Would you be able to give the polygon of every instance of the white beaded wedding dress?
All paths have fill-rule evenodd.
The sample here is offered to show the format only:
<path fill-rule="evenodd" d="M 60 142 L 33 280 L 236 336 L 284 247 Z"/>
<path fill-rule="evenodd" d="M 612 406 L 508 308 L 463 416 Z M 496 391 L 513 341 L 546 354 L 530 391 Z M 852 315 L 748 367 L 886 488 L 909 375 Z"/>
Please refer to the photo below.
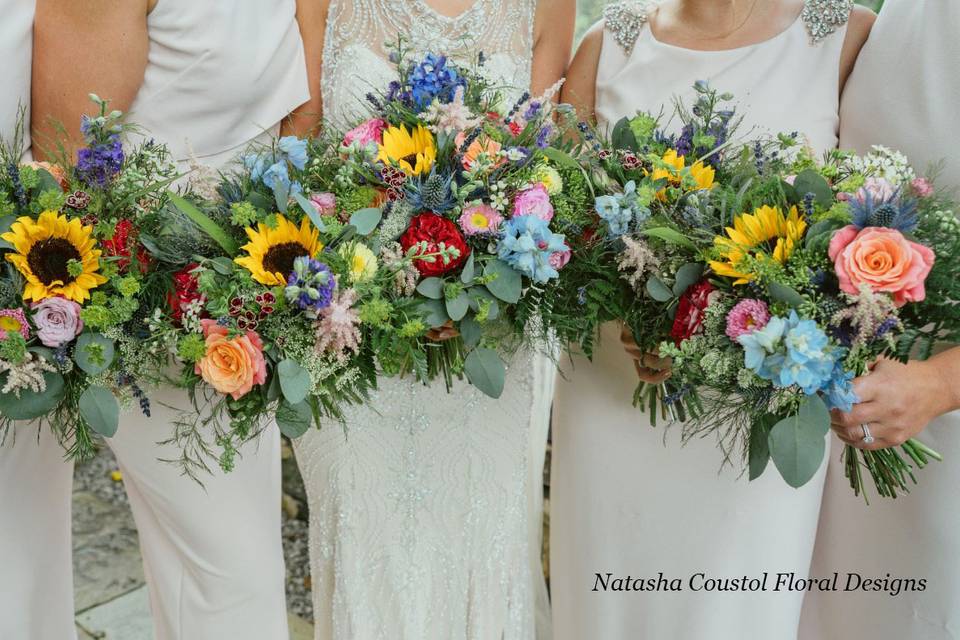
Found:
<path fill-rule="evenodd" d="M 294 444 L 309 498 L 311 563 L 316 636 L 317 640 L 531 640 L 537 636 L 537 618 L 547 621 L 543 575 L 539 565 L 540 489 L 554 368 L 548 359 L 522 352 L 511 361 L 502 398 L 494 402 L 465 382 L 457 382 L 449 393 L 441 381 L 426 387 L 412 379 L 383 379 L 368 406 L 350 409 L 344 425 L 330 423 L 305 435 Z M 364 96 L 385 88 L 396 75 L 385 44 L 405 35 L 415 57 L 431 51 L 466 61 L 482 50 L 490 78 L 516 89 L 507 93 L 516 100 L 530 84 L 535 0 L 478 0 L 460 16 L 443 16 L 423 0 L 331 0 L 324 49 L 322 89 L 326 122 L 342 128 L 368 112 Z"/>

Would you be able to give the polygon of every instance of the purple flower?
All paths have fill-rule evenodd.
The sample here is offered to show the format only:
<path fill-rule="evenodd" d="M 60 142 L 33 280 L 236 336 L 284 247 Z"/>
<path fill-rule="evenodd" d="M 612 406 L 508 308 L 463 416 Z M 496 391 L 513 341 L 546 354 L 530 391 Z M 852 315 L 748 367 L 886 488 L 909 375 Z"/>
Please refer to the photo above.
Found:
<path fill-rule="evenodd" d="M 103 188 L 120 172 L 125 158 L 122 145 L 118 135 L 112 135 L 106 143 L 93 144 L 86 148 L 78 150 L 77 173 L 81 180 L 88 184 Z"/>
<path fill-rule="evenodd" d="M 84 325 L 80 316 L 81 306 L 75 302 L 61 297 L 50 297 L 32 306 L 34 323 L 37 328 L 37 336 L 43 345 L 53 348 L 58 348 L 72 341 L 82 330 Z"/>
<path fill-rule="evenodd" d="M 289 276 L 287 286 L 285 290 L 285 297 L 292 305 L 313 315 L 330 305 L 336 285 L 336 281 L 330 268 L 325 264 L 314 259 L 303 256 L 297 258 L 294 262 L 294 270 Z"/>

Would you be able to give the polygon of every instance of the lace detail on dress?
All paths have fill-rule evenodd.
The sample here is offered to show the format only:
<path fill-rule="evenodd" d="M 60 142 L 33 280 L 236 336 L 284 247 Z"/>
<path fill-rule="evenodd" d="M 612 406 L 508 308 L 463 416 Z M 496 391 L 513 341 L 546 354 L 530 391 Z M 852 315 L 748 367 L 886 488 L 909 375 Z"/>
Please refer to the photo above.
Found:
<path fill-rule="evenodd" d="M 615 40 L 628 56 L 630 55 L 642 28 L 648 19 L 647 3 L 636 0 L 629 0 L 624 2 L 619 2 L 608 6 L 603 10 L 604 26 L 613 35 Z"/>
<path fill-rule="evenodd" d="M 386 44 L 395 42 L 401 33 L 407 40 L 407 45 L 416 56 L 431 52 L 445 54 L 463 63 L 470 63 L 483 51 L 490 79 L 502 85 L 508 96 L 515 97 L 528 90 L 530 82 L 534 19 L 536 0 L 476 0 L 471 7 L 459 15 L 451 17 L 440 14 L 423 0 L 331 0 L 325 43 L 321 87 L 326 120 L 335 126 L 343 127 L 369 112 L 364 97 L 371 91 L 382 91 L 395 76 L 394 65 L 389 62 Z"/>
<path fill-rule="evenodd" d="M 854 6 L 854 0 L 806 0 L 801 16 L 806 27 L 812 45 L 816 45 L 827 37 L 846 25 Z"/>

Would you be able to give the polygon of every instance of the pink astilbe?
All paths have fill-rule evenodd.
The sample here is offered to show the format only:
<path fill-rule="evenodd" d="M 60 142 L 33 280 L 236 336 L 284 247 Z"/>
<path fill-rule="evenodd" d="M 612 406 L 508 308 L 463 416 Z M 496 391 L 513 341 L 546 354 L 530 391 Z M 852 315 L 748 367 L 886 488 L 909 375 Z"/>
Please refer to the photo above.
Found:
<path fill-rule="evenodd" d="M 426 111 L 424 119 L 431 124 L 430 129 L 434 134 L 451 134 L 477 126 L 482 123 L 483 119 L 472 112 L 464 103 L 464 87 L 457 87 L 453 100 L 449 103 L 443 104 L 435 100 Z"/>
<path fill-rule="evenodd" d="M 635 290 L 640 291 L 645 283 L 644 275 L 660 264 L 656 255 L 642 238 L 634 238 L 626 235 L 622 237 L 625 248 L 618 258 L 618 270 L 622 272 L 621 277 L 627 281 Z"/>
<path fill-rule="evenodd" d="M 358 312 L 352 308 L 358 297 L 354 288 L 336 293 L 330 304 L 320 312 L 315 332 L 316 341 L 315 346 L 317 353 L 335 355 L 338 360 L 346 360 L 348 352 L 358 353 L 362 334 L 358 326 L 360 322 Z"/>

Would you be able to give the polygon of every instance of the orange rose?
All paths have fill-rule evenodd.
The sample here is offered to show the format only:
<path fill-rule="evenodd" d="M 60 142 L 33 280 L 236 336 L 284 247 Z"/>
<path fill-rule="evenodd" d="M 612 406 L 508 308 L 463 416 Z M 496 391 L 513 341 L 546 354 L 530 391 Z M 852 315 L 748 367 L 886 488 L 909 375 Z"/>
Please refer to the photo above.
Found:
<path fill-rule="evenodd" d="M 841 290 L 847 293 L 856 294 L 862 284 L 866 284 L 872 291 L 892 293 L 896 306 L 902 306 L 908 302 L 919 302 L 925 299 L 925 280 L 932 268 L 935 258 L 934 252 L 926 246 L 908 240 L 897 230 L 884 227 L 868 227 L 861 229 L 850 225 L 836 232 L 829 245 L 829 256 L 834 262 Z"/>
<path fill-rule="evenodd" d="M 201 321 L 206 342 L 206 355 L 195 365 L 195 372 L 220 393 L 232 396 L 235 401 L 250 392 L 253 386 L 266 383 L 266 365 L 262 350 L 262 341 L 256 332 L 247 331 L 245 335 L 229 339 L 229 330 L 210 318 Z"/>
<path fill-rule="evenodd" d="M 498 167 L 504 163 L 505 159 L 499 155 L 503 146 L 498 142 L 482 135 L 476 139 L 469 145 L 465 151 L 462 148 L 466 138 L 465 134 L 462 131 L 457 137 L 455 141 L 458 149 L 463 152 L 462 165 L 468 171 L 473 168 L 481 154 L 485 154 L 494 167 Z"/>

